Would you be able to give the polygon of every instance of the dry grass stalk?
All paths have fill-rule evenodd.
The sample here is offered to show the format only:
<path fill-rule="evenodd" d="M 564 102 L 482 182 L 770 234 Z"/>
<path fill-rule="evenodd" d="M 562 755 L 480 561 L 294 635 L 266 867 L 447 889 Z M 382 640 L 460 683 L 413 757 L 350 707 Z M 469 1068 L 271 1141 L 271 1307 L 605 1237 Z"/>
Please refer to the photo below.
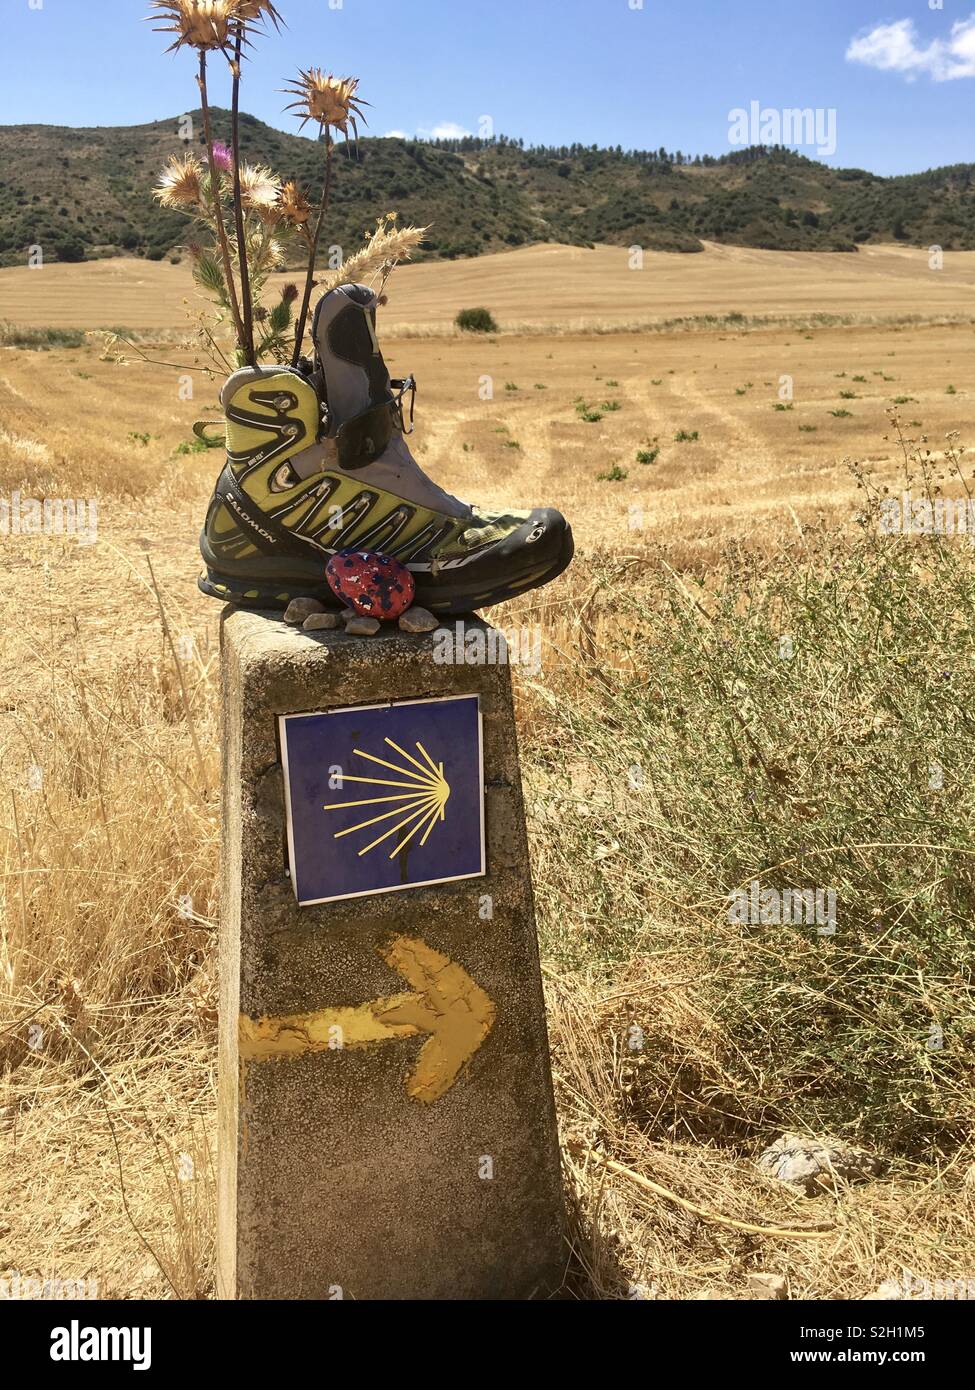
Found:
<path fill-rule="evenodd" d="M 384 284 L 393 268 L 398 264 L 410 260 L 415 250 L 420 246 L 429 228 L 411 226 L 396 228 L 394 217 L 388 216 L 379 220 L 377 227 L 367 243 L 355 254 L 344 261 L 342 266 L 322 278 L 321 286 L 325 293 L 339 284 L 350 282 L 362 282 L 378 274 L 382 275 Z"/>

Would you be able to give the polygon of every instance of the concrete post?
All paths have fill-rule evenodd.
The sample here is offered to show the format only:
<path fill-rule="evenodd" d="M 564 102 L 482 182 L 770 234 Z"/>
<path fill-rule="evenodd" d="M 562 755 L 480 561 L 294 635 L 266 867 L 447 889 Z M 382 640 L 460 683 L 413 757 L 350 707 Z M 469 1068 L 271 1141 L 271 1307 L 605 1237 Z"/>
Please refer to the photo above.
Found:
<path fill-rule="evenodd" d="M 561 1179 L 509 673 L 504 664 L 441 664 L 434 660 L 438 635 L 414 637 L 391 627 L 372 639 L 296 631 L 270 615 L 227 610 L 222 626 L 224 724 L 219 1133 L 218 1295 L 262 1299 L 472 1299 L 549 1297 L 558 1290 L 565 1264 Z M 397 828 L 396 800 L 406 802 L 415 833 Z M 361 875 L 395 876 L 373 893 Z M 350 711 L 286 724 L 280 716 Z M 476 775 L 483 732 L 483 791 Z M 340 746 L 341 765 L 321 766 Z M 483 810 L 484 863 L 477 848 Z M 475 619 L 466 628 L 494 635 Z"/>

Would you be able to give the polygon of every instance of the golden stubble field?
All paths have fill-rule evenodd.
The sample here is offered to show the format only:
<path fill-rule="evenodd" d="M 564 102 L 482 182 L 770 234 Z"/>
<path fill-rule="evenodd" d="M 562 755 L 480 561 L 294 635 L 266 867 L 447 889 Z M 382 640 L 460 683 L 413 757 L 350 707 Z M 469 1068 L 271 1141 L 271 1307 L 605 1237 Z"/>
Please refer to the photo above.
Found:
<path fill-rule="evenodd" d="M 196 538 L 219 457 L 178 451 L 196 419 L 213 415 L 217 386 L 193 369 L 194 399 L 182 399 L 174 370 L 101 361 L 96 347 L 35 351 L 0 346 L 0 496 L 95 500 L 98 541 L 2 535 L 0 691 L 4 913 L 0 955 L 0 1274 L 97 1278 L 102 1296 L 207 1296 L 211 1290 L 215 864 L 218 833 L 217 605 L 196 593 Z M 820 521 L 852 525 L 858 494 L 842 460 L 854 455 L 895 476 L 885 410 L 894 402 L 906 426 L 939 454 L 946 434 L 970 423 L 975 361 L 971 309 L 975 253 L 953 255 L 934 273 L 924 252 L 884 247 L 854 256 L 796 255 L 711 247 L 703 256 L 650 256 L 643 272 L 628 271 L 624 250 L 539 247 L 469 263 L 405 267 L 395 275 L 381 327 L 390 368 L 419 377 L 416 455 L 442 486 L 487 506 L 557 504 L 573 521 L 580 561 L 531 611 L 557 650 L 567 651 L 589 593 L 591 561 L 666 553 L 674 567 L 705 575 L 731 538 L 764 552 Z M 190 288 L 185 268 L 130 261 L 0 272 L 0 324 L 165 330 L 158 355 L 183 363 L 175 339 Z M 653 1282 L 665 1297 L 748 1297 L 745 1271 L 778 1262 L 775 1243 L 731 1251 L 696 1239 L 693 1219 L 660 1223 L 598 1176 L 609 1247 L 579 1226 L 594 1288 L 612 1294 L 616 1260 L 639 1283 L 653 1248 Z M 792 1268 L 793 1288 L 811 1297 L 864 1296 L 895 1262 L 903 1235 L 927 1217 L 891 1186 L 845 1215 L 853 1233 L 842 1256 L 826 1258 L 822 1241 Z M 710 1207 L 786 1225 L 799 1219 L 793 1198 L 759 1192 L 737 1159 L 681 1142 L 657 1152 L 657 1177 Z M 572 1058 L 602 1044 L 593 984 L 548 970 L 562 1095 L 573 1095 Z M 485 338 L 453 334 L 456 310 L 482 303 L 496 313 L 502 332 Z M 704 315 L 739 314 L 769 323 L 707 325 Z M 569 931 L 584 905 L 563 904 Z"/>
<path fill-rule="evenodd" d="M 863 247 L 858 254 L 772 252 L 709 243 L 700 254 L 645 253 L 642 270 L 634 270 L 627 248 L 600 246 L 590 249 L 544 244 L 467 261 L 405 265 L 393 276 L 385 328 L 423 333 L 448 332 L 458 309 L 485 303 L 508 332 L 518 328 L 602 331 L 690 316 L 732 314 L 779 316 L 826 314 L 885 319 L 901 315 L 969 317 L 975 278 L 975 252 L 947 252 L 941 269 L 930 269 L 928 251 L 900 246 Z M 185 322 L 183 301 L 194 296 L 188 264 L 123 259 L 0 271 L 0 318 L 33 325 L 58 324 L 84 328 L 123 325 L 133 329 L 181 329 Z M 294 275 L 281 274 L 274 281 L 282 284 Z"/>

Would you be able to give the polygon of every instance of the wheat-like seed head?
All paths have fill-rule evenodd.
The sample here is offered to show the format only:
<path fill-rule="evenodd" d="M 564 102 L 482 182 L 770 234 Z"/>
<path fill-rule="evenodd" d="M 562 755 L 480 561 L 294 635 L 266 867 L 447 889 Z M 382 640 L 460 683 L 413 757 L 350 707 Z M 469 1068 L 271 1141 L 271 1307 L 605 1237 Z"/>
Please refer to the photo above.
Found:
<path fill-rule="evenodd" d="M 389 217 L 380 220 L 376 230 L 363 248 L 344 262 L 341 268 L 332 272 L 320 282 L 325 293 L 339 284 L 351 282 L 361 282 L 369 276 L 381 271 L 389 272 L 400 262 L 411 259 L 413 252 L 424 238 L 429 228 L 410 226 L 394 230 L 390 226 Z"/>
<path fill-rule="evenodd" d="M 284 89 L 285 93 L 295 96 L 297 100 L 287 105 L 286 110 L 295 110 L 302 114 L 301 129 L 309 121 L 332 127 L 347 135 L 350 125 L 354 138 L 358 137 L 357 119 L 365 120 L 361 107 L 366 104 L 356 96 L 359 78 L 337 78 L 316 68 L 299 72 L 299 77 L 288 87 Z"/>

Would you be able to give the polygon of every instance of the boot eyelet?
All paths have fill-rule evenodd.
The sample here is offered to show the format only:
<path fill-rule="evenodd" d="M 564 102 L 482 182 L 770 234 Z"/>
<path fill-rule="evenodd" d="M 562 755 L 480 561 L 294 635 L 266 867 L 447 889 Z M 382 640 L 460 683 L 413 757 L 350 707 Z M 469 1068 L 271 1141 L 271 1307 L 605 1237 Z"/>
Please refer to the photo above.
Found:
<path fill-rule="evenodd" d="M 273 472 L 269 481 L 269 490 L 273 495 L 291 490 L 298 484 L 299 478 L 287 463 L 280 466 Z"/>
<path fill-rule="evenodd" d="M 295 397 L 285 394 L 281 394 L 276 397 L 274 403 L 276 409 L 281 412 L 285 412 L 293 408 L 295 404 Z"/>
<path fill-rule="evenodd" d="M 299 433 L 299 427 L 296 425 L 290 425 L 285 427 L 282 433 L 286 438 L 295 438 Z"/>

